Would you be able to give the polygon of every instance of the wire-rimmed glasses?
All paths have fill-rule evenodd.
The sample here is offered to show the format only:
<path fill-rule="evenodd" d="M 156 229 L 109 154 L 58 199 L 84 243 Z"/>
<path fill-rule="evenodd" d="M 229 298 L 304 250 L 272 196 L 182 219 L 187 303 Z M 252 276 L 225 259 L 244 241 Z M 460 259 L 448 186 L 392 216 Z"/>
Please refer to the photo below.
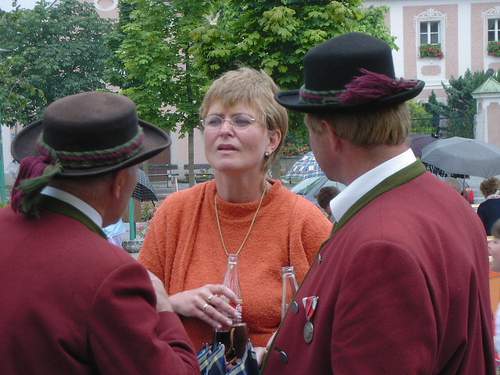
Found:
<path fill-rule="evenodd" d="M 220 129 L 226 121 L 230 123 L 234 128 L 239 129 L 244 129 L 255 123 L 257 119 L 247 114 L 241 113 L 239 114 L 234 114 L 228 118 L 217 114 L 211 114 L 206 116 L 201 122 L 205 129 Z"/>

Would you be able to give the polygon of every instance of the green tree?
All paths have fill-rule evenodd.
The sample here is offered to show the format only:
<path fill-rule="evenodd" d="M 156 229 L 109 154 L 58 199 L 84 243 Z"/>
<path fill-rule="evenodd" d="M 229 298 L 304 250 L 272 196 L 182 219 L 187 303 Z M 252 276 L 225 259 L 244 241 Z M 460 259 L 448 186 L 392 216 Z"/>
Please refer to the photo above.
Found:
<path fill-rule="evenodd" d="M 437 127 L 434 126 L 433 122 L 433 118 L 431 114 L 426 110 L 424 105 L 412 100 L 408 102 L 408 106 L 410 111 L 411 121 L 411 130 L 413 133 L 424 134 L 437 134 Z"/>
<path fill-rule="evenodd" d="M 122 61 L 116 52 L 119 50 L 125 38 L 125 35 L 123 29 L 125 25 L 131 22 L 130 16 L 134 8 L 132 3 L 125 1 L 119 1 L 118 5 L 119 17 L 118 21 L 113 23 L 112 27 L 112 31 L 107 34 L 106 39 L 106 44 L 111 53 L 105 65 L 105 79 L 107 83 L 120 88 L 126 88 L 129 83 L 127 77 L 125 68 Z"/>
<path fill-rule="evenodd" d="M 355 31 L 366 32 L 393 44 L 393 39 L 386 28 L 383 20 L 384 8 L 361 8 L 362 0 L 336 1 L 308 1 L 262 0 L 258 1 L 238 0 L 227 0 L 220 3 L 212 8 L 214 13 L 207 15 L 205 23 L 193 31 L 193 48 L 198 64 L 206 73 L 209 78 L 213 79 L 228 70 L 244 65 L 265 70 L 282 88 L 297 88 L 302 82 L 302 60 L 306 52 L 312 47 L 332 37 L 346 32 Z"/>
<path fill-rule="evenodd" d="M 424 104 L 424 107 L 427 112 L 431 114 L 432 118 L 432 125 L 436 130 L 438 135 L 440 130 L 439 127 L 440 123 L 440 119 L 441 107 L 437 99 L 436 95 L 434 91 L 432 91 L 431 94 L 428 99 L 428 102 Z"/>
<path fill-rule="evenodd" d="M 436 99 L 434 92 L 430 96 L 426 109 L 435 116 L 447 119 L 448 123 L 446 133 L 448 137 L 457 136 L 468 138 L 474 138 L 474 117 L 477 111 L 476 105 L 476 101 L 472 96 L 472 92 L 488 79 L 491 74 L 496 80 L 500 80 L 500 72 L 493 73 L 480 71 L 475 73 L 467 70 L 464 75 L 457 78 L 452 77 L 447 85 L 443 83 L 442 85 L 447 97 L 446 103 L 439 103 Z"/>
<path fill-rule="evenodd" d="M 265 70 L 277 83 L 283 89 L 296 89 L 302 84 L 303 74 L 303 57 L 310 48 L 328 39 L 340 34 L 353 31 L 365 32 L 387 41 L 394 46 L 393 40 L 384 23 L 385 8 L 362 8 L 363 1 L 359 0 L 331 1 L 293 0 L 226 0 L 218 3 L 206 17 L 206 22 L 193 31 L 193 50 L 198 65 L 211 80 L 226 71 L 242 65 Z M 306 142 L 307 138 L 302 130 L 302 117 L 295 114 L 290 117 L 290 132 L 287 142 Z"/>
<path fill-rule="evenodd" d="M 12 125 L 19 122 L 25 124 L 29 122 L 32 118 L 46 103 L 46 99 L 43 92 L 32 84 L 27 77 L 22 74 L 16 74 L 14 73 L 23 61 L 22 57 L 9 55 L 10 51 L 6 50 L 0 54 L 0 124 Z"/>
<path fill-rule="evenodd" d="M 116 54 L 125 71 L 121 85 L 124 93 L 137 103 L 139 113 L 144 119 L 169 130 L 179 129 L 181 133 L 188 135 L 190 182 L 194 182 L 192 165 L 194 160 L 193 129 L 199 125 L 198 110 L 202 96 L 201 90 L 206 83 L 206 77 L 193 68 L 193 56 L 189 53 L 191 41 L 189 33 L 202 17 L 207 8 L 205 2 L 196 0 L 188 1 L 134 0 L 125 0 L 120 3 L 129 8 L 128 21 L 121 23 L 117 32 L 122 34 L 122 40 Z"/>
<path fill-rule="evenodd" d="M 20 9 L 17 5 L 12 12 L 4 12 L 0 14 L 0 47 L 8 51 L 0 55 L 0 68 L 1 96 L 0 111 L 3 115 L 4 123 L 12 125 L 17 122 L 25 124 L 37 118 L 45 105 L 61 97 L 79 92 L 105 88 L 103 79 L 104 63 L 108 56 L 109 52 L 104 43 L 104 36 L 110 29 L 110 22 L 99 17 L 91 4 L 74 0 L 63 0 L 49 4 L 42 0 L 31 10 Z"/>

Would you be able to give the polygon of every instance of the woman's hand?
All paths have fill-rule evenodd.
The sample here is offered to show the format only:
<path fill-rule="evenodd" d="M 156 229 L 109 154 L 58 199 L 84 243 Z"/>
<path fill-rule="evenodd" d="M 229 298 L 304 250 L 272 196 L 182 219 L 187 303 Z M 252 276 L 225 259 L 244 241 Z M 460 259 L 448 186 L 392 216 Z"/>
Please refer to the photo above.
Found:
<path fill-rule="evenodd" d="M 157 312 L 163 312 L 165 311 L 172 312 L 173 310 L 172 306 L 167 293 L 165 289 L 162 281 L 154 274 L 148 270 L 148 275 L 150 279 L 154 290 L 156 295 L 156 308 Z"/>
<path fill-rule="evenodd" d="M 220 284 L 208 284 L 202 287 L 178 293 L 170 296 L 170 301 L 175 312 L 186 317 L 195 317 L 205 322 L 214 328 L 219 329 L 223 327 L 229 327 L 232 323 L 232 319 L 239 317 L 237 310 L 230 306 L 230 303 L 237 304 L 237 297 L 232 290 Z"/>

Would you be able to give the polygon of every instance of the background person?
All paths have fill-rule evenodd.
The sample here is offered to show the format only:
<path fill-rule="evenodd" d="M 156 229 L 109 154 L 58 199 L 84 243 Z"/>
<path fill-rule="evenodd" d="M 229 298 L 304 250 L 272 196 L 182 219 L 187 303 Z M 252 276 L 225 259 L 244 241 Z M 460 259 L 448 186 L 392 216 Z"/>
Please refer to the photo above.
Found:
<path fill-rule="evenodd" d="M 197 359 L 179 319 L 172 308 L 161 282 L 151 275 L 154 288 L 146 270 L 121 249 L 108 242 L 101 228 L 117 221 L 127 206 L 136 182 L 137 164 L 157 154 L 169 145 L 168 136 L 157 128 L 138 119 L 133 102 L 124 97 L 108 93 L 89 92 L 62 98 L 48 106 L 42 119 L 22 130 L 13 141 L 13 157 L 22 163 L 12 194 L 11 208 L 0 209 L 0 293 L 3 299 L 0 314 L 0 374 L 13 374 L 199 374 Z"/>
<path fill-rule="evenodd" d="M 348 185 L 331 203 L 332 213 L 336 222 L 332 236 L 324 245 L 295 298 L 299 305 L 298 314 L 287 314 L 270 349 L 264 373 L 275 374 L 291 372 L 299 374 L 494 374 L 491 308 L 489 300 L 487 246 L 480 220 L 462 198 L 428 172 L 405 143 L 410 126 L 409 110 L 404 102 L 418 95 L 424 86 L 422 81 L 395 79 L 391 49 L 385 42 L 364 34 L 350 33 L 326 41 L 309 51 L 304 60 L 304 84 L 301 89 L 278 93 L 277 100 L 284 106 L 304 113 L 312 150 L 321 168 L 329 179 Z"/>
<path fill-rule="evenodd" d="M 491 259 L 490 266 L 490 270 L 497 273 L 500 272 L 500 220 L 497 220 L 493 225 L 491 231 L 491 235 L 493 238 L 488 240 L 488 246 L 489 254 Z M 499 363 L 498 358 L 500 358 L 500 310 L 499 306 L 496 306 L 495 321 L 495 334 L 494 338 L 495 350 L 497 354 L 496 359 L 497 368 L 499 367 Z M 494 284 L 490 284 L 490 292 L 495 293 L 496 289 Z M 495 294 L 492 295 L 492 300 L 495 301 Z"/>
<path fill-rule="evenodd" d="M 122 243 L 129 238 L 127 231 L 126 225 L 123 221 L 121 216 L 118 221 L 107 226 L 103 228 L 103 231 L 107 237 L 110 242 L 117 246 L 122 247 Z"/>
<path fill-rule="evenodd" d="M 462 195 L 467 202 L 472 205 L 473 204 L 475 199 L 474 196 L 474 192 L 472 188 L 468 186 L 467 186 L 463 188 Z"/>
<path fill-rule="evenodd" d="M 495 177 L 491 177 L 486 179 L 481 182 L 480 187 L 481 192 L 486 199 L 478 207 L 477 212 L 484 226 L 487 235 L 491 235 L 492 226 L 500 217 L 500 196 L 498 193 L 500 186 L 500 181 Z"/>
<path fill-rule="evenodd" d="M 339 190 L 336 187 L 332 186 L 323 186 L 318 193 L 316 198 L 319 206 L 323 209 L 327 216 L 329 220 L 331 220 L 332 212 L 331 213 L 330 203 L 333 198 L 339 194 Z"/>
<path fill-rule="evenodd" d="M 279 180 L 273 180 L 266 177 L 271 163 L 280 149 L 287 131 L 288 121 L 286 110 L 275 102 L 273 96 L 277 89 L 272 79 L 263 72 L 247 68 L 241 68 L 224 74 L 213 82 L 205 96 L 200 111 L 203 122 L 205 151 L 207 159 L 215 172 L 213 180 L 170 195 L 157 210 L 150 225 L 139 260 L 165 283 L 174 309 L 182 317 L 186 328 L 197 350 L 206 342 L 212 343 L 214 327 L 230 325 L 227 315 L 234 318 L 236 313 L 220 296 L 224 296 L 234 303 L 234 295 L 221 285 L 227 265 L 227 254 L 237 253 L 239 257 L 239 272 L 243 303 L 243 320 L 247 323 L 252 344 L 263 347 L 280 322 L 281 280 L 281 266 L 291 265 L 295 267 L 298 280 L 302 280 L 321 243 L 328 237 L 331 225 L 318 208 L 311 203 L 286 189 Z"/>
<path fill-rule="evenodd" d="M 456 191 L 457 193 L 462 194 L 462 190 L 463 191 L 462 185 L 456 178 L 452 177 L 446 177 L 443 181 Z"/>
<path fill-rule="evenodd" d="M 500 219 L 493 224 L 491 232 L 492 239 L 488 241 L 488 247 L 489 253 L 492 258 L 491 266 L 491 270 L 495 272 L 500 272 Z"/>

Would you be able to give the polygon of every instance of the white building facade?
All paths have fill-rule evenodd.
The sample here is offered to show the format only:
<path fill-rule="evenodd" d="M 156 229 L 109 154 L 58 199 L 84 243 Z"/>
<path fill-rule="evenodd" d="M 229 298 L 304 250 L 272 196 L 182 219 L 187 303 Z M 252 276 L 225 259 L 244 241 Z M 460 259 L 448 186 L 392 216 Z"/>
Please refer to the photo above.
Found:
<path fill-rule="evenodd" d="M 386 22 L 390 29 L 391 34 L 396 37 L 396 44 L 399 49 L 393 52 L 396 76 L 400 77 L 421 79 L 426 82 L 426 87 L 419 98 L 426 99 L 433 89 L 437 96 L 444 96 L 441 83 L 447 83 L 450 77 L 457 77 L 463 75 L 467 69 L 474 71 L 492 69 L 496 70 L 500 69 L 500 48 L 496 49 L 496 43 L 500 41 L 500 1 L 470 0 L 433 0 L 387 0 L 383 1 L 372 0 L 364 2 L 366 6 L 386 6 L 390 9 L 386 17 Z"/>

